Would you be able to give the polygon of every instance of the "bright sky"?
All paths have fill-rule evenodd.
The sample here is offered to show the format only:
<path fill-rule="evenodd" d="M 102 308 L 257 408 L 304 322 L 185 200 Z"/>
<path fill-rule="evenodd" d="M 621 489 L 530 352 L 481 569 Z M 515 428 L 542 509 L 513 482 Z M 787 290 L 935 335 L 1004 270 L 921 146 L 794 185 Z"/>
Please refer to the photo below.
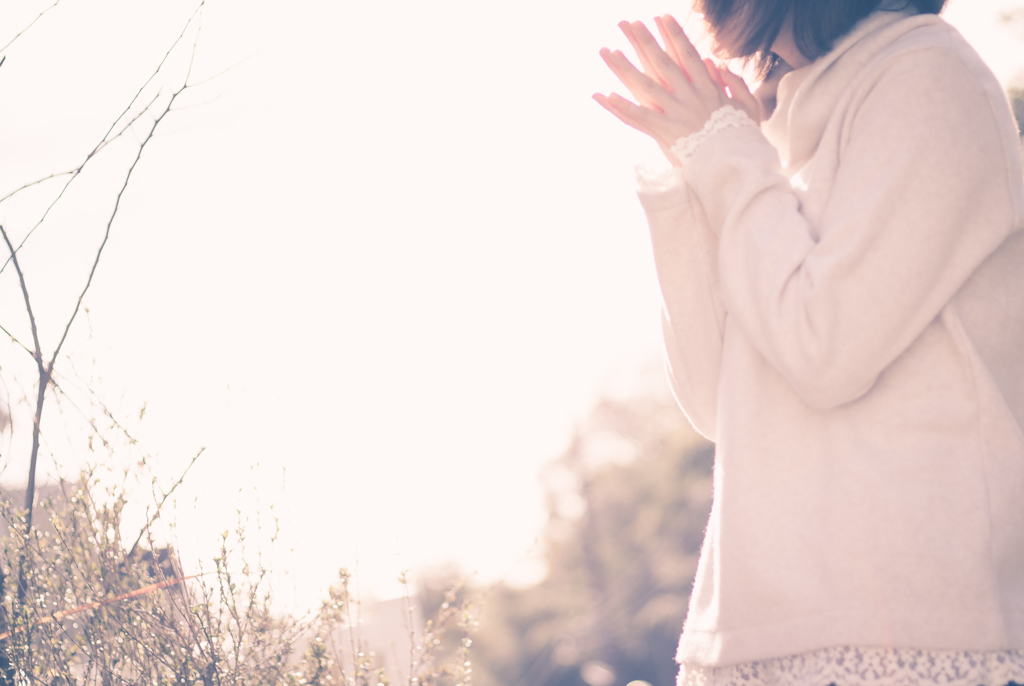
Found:
<path fill-rule="evenodd" d="M 632 164 L 649 153 L 649 144 L 593 104 L 589 94 L 616 88 L 596 53 L 600 46 L 623 47 L 615 22 L 684 8 L 647 1 L 481 3 L 459 0 L 364 2 L 209 0 L 193 73 L 203 79 L 246 57 L 232 72 L 202 87 L 158 131 L 126 193 L 94 285 L 59 370 L 76 370 L 120 415 L 132 420 L 147 402 L 139 438 L 158 459 L 156 473 L 169 484 L 201 446 L 208 448 L 177 496 L 178 543 L 186 559 L 210 555 L 237 513 L 274 503 L 284 531 L 271 560 L 295 573 L 287 590 L 300 605 L 313 602 L 340 566 L 358 559 L 365 586 L 381 596 L 396 591 L 392 579 L 402 569 L 454 560 L 486 579 L 530 576 L 532 565 L 521 564 L 544 520 L 537 470 L 564 447 L 574 424 L 603 392 L 614 392 L 659 354 L 658 299 L 644 223 L 633 193 Z M 188 1 L 63 0 L 10 48 L 0 72 L 0 194 L 68 166 L 91 147 L 140 86 L 195 6 Z M 45 350 L 51 351 L 84 280 L 129 151 L 113 146 L 89 177 L 85 173 L 21 253 Z M 947 14 L 1007 83 L 1024 67 L 1024 29 L 998 25 L 997 15 L 1021 2 L 954 0 Z M 12 344 L 0 344 L 0 374 L 15 409 L 14 437 L 2 445 L 5 483 L 23 485 L 31 420 L 18 399 L 31 393 L 31 359 Z M 51 403 L 42 423 L 48 439 L 40 475 L 74 474 L 89 453 L 58 438 L 76 415 Z M 0 205 L 0 223 L 20 239 L 59 186 L 51 184 Z M 0 323 L 26 343 L 31 340 L 17 282 L 10 267 L 0 277 Z M 0 9 L 0 44 L 5 43 L 53 0 L 35 0 Z M 186 65 L 172 60 L 168 86 Z"/>

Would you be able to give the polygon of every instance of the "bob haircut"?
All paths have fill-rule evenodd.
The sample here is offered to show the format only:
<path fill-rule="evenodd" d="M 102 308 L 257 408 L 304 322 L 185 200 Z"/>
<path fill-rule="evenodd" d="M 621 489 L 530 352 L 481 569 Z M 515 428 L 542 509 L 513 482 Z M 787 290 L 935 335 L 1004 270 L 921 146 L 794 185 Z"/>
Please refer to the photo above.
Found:
<path fill-rule="evenodd" d="M 792 16 L 794 41 L 798 50 L 809 59 L 813 60 L 829 52 L 836 41 L 852 29 L 856 23 L 884 5 L 885 10 L 896 11 L 916 9 L 918 13 L 939 14 L 947 0 L 904 0 L 900 2 L 886 2 L 882 0 L 696 0 L 695 9 L 702 14 L 713 32 L 719 33 L 734 20 L 741 22 L 740 40 L 742 56 L 752 58 L 757 65 L 762 78 L 781 60 L 770 51 L 788 17 Z"/>

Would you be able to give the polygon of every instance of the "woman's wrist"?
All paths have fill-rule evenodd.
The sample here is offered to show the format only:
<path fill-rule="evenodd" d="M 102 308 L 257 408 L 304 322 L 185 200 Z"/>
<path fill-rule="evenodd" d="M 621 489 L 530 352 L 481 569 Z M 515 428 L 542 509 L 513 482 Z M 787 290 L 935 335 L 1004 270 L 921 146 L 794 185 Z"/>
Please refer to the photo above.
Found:
<path fill-rule="evenodd" d="M 702 129 L 689 135 L 678 138 L 669 148 L 666 152 L 666 156 L 674 166 L 684 168 L 693 156 L 700 145 L 716 134 L 727 130 L 746 126 L 757 127 L 756 123 L 743 109 L 727 104 L 714 111 L 705 123 Z"/>

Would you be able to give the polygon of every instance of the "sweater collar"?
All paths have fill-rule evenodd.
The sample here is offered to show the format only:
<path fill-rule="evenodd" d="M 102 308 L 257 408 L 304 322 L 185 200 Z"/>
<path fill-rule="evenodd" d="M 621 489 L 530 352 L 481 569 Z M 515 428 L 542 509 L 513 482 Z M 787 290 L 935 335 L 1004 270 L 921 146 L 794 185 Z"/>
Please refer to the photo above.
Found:
<path fill-rule="evenodd" d="M 778 104 L 772 116 L 763 126 L 765 135 L 778 151 L 787 175 L 792 175 L 801 169 L 814 155 L 825 127 L 839 100 L 856 74 L 882 50 L 907 33 L 920 26 L 942 21 L 936 16 L 928 14 L 912 16 L 905 12 L 879 10 L 861 20 L 848 34 L 838 41 L 833 50 L 808 65 L 784 75 L 778 86 Z"/>

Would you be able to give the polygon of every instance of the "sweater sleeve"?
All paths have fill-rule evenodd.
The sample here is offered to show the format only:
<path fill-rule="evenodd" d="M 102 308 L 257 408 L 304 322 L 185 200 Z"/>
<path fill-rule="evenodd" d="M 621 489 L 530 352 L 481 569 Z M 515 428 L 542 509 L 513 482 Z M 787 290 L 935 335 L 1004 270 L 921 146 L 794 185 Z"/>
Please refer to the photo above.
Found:
<path fill-rule="evenodd" d="M 665 341 L 667 371 L 674 396 L 696 430 L 710 440 L 715 441 L 717 392 L 721 360 L 725 311 L 718 293 L 717 265 L 718 240 L 690 187 L 680 183 L 657 191 L 643 190 L 638 194 L 649 222 L 656 269 L 663 298 L 662 324 Z"/>
<path fill-rule="evenodd" d="M 844 137 L 827 201 L 809 222 L 795 189 L 802 181 L 782 175 L 776 151 L 757 129 L 737 128 L 719 133 L 699 147 L 685 175 L 720 237 L 718 262 L 722 296 L 727 311 L 747 338 L 810 406 L 826 409 L 852 401 L 870 389 L 881 372 L 919 336 L 982 261 L 1007 237 L 1018 221 L 1010 187 L 1003 121 L 989 92 L 954 50 L 930 48 L 902 54 L 879 68 L 874 81 L 845 116 Z M 806 182 L 816 184 L 812 162 Z"/>

